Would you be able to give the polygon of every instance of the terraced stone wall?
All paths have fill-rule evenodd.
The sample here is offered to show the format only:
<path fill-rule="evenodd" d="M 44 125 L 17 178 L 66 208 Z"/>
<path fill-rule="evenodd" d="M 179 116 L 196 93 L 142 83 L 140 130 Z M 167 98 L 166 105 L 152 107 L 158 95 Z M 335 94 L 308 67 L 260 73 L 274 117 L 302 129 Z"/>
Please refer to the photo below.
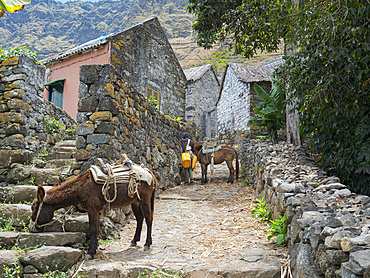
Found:
<path fill-rule="evenodd" d="M 12 178 L 11 168 L 15 169 L 14 165 L 19 164 L 30 164 L 35 156 L 42 152 L 46 148 L 52 139 L 46 131 L 46 123 L 45 116 L 53 117 L 68 128 L 76 124 L 74 120 L 66 113 L 48 101 L 43 99 L 44 77 L 45 68 L 35 63 L 31 58 L 24 56 L 14 57 L 0 62 L 0 183 L 14 183 L 25 176 L 19 175 L 19 170 L 16 178 Z M 59 136 L 56 130 L 54 136 Z"/>
<path fill-rule="evenodd" d="M 152 170 L 158 178 L 161 190 L 180 183 L 180 156 L 181 152 L 180 141 L 182 133 L 187 130 L 194 139 L 198 138 L 193 124 L 185 123 L 180 126 L 178 122 L 161 113 L 143 96 L 130 84 L 125 82 L 122 76 L 110 65 L 89 65 L 80 67 L 80 75 L 79 100 L 77 119 L 78 124 L 76 144 L 77 150 L 76 159 L 82 162 L 81 172 L 85 170 L 95 163 L 97 158 L 102 158 L 107 163 L 116 161 L 122 153 L 126 153 L 131 160 L 138 164 L 142 163 Z"/>
<path fill-rule="evenodd" d="M 243 144 L 241 152 L 243 157 L 242 166 L 248 179 L 254 185 L 257 196 L 266 200 L 273 212 L 274 218 L 285 215 L 289 224 L 288 233 L 288 250 L 294 277 L 326 277 L 324 278 L 335 277 L 351 278 L 370 277 L 370 197 L 352 193 L 337 177 L 329 176 L 317 167 L 305 154 L 303 148 L 283 143 L 273 145 L 259 140 L 252 140 L 247 144 Z"/>

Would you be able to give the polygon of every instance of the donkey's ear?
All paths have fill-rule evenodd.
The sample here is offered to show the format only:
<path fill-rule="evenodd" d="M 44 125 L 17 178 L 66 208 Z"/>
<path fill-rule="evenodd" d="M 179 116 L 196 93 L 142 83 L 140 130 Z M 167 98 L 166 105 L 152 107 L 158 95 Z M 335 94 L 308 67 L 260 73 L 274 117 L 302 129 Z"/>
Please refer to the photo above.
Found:
<path fill-rule="evenodd" d="M 45 191 L 42 185 L 38 185 L 37 190 L 37 192 L 36 197 L 39 202 L 42 202 L 45 196 Z"/>

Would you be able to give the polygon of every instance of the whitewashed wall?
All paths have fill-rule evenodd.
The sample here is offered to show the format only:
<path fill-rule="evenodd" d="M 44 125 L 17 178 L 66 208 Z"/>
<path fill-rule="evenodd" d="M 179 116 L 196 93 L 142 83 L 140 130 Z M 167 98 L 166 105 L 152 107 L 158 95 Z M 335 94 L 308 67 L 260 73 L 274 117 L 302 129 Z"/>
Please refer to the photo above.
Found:
<path fill-rule="evenodd" d="M 233 130 L 238 131 L 249 130 L 250 128 L 247 124 L 250 118 L 250 84 L 240 81 L 235 74 L 231 67 L 228 67 L 224 82 L 223 88 L 220 99 L 217 105 L 217 129 L 218 133 L 229 130 L 229 131 Z"/>
<path fill-rule="evenodd" d="M 204 123 L 204 113 L 212 109 L 216 104 L 218 96 L 219 90 L 219 86 L 215 76 L 211 70 L 208 70 L 203 76 L 202 78 L 193 82 L 188 84 L 186 92 L 186 96 L 185 119 L 192 121 L 202 130 L 202 137 L 204 136 L 204 132 L 205 128 Z"/>

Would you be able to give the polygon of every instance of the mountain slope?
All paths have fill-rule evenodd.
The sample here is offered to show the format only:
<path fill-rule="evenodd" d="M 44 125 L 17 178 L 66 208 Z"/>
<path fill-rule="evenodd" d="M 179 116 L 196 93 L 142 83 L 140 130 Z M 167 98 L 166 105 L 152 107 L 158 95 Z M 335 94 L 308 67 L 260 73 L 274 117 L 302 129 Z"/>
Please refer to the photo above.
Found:
<path fill-rule="evenodd" d="M 188 14 L 184 6 L 187 5 L 187 0 L 124 0 L 118 1 L 104 0 L 97 2 L 88 2 L 76 1 L 63 3 L 52 0 L 32 0 L 31 4 L 21 11 L 13 14 L 8 13 L 0 19 L 0 44 L 4 49 L 8 49 L 23 46 L 35 52 L 40 59 L 69 48 L 76 46 L 103 35 L 121 30 L 153 16 L 157 16 L 181 64 L 185 68 L 201 64 L 215 52 L 221 49 L 205 50 L 196 45 L 191 26 L 195 16 Z M 222 50 L 225 54 L 226 59 L 236 62 L 247 62 Z"/>

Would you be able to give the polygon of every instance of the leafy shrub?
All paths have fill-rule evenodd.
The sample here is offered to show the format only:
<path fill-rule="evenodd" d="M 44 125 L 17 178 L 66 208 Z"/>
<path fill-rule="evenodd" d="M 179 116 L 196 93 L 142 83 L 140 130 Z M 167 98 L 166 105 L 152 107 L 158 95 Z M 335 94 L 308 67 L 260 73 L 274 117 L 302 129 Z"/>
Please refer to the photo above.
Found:
<path fill-rule="evenodd" d="M 244 185 L 249 186 L 250 185 L 250 181 L 247 179 L 243 181 Z"/>
<path fill-rule="evenodd" d="M 150 96 L 147 98 L 152 105 L 158 110 L 159 108 L 158 100 L 154 97 L 152 96 Z"/>
<path fill-rule="evenodd" d="M 3 269 L 5 272 L 4 274 L 3 272 L 4 278 L 16 278 L 21 277 L 21 269 L 19 264 L 18 263 L 14 263 L 13 262 L 12 267 L 4 266 Z"/>
<path fill-rule="evenodd" d="M 284 245 L 284 247 L 287 243 L 287 230 L 288 224 L 284 213 L 284 215 L 282 218 L 279 214 L 279 218 L 274 221 L 272 220 L 269 221 L 273 224 L 270 227 L 271 229 L 272 230 L 265 232 L 271 234 L 268 236 L 268 240 L 269 240 L 274 236 L 276 236 L 276 243 L 279 245 Z"/>
<path fill-rule="evenodd" d="M 53 117 L 46 116 L 44 117 L 45 125 L 45 129 L 44 127 L 45 132 L 46 132 L 51 135 L 54 140 L 56 138 L 56 134 L 59 134 L 61 131 L 66 129 L 64 124 L 60 122 Z"/>
<path fill-rule="evenodd" d="M 0 45 L 0 61 L 1 61 L 5 60 L 14 56 L 19 56 L 24 55 L 31 58 L 38 64 L 39 64 L 38 60 L 36 59 L 37 55 L 36 53 L 28 49 L 25 49 L 25 46 L 19 47 L 4 51 Z"/>
<path fill-rule="evenodd" d="M 258 202 L 254 207 L 252 211 L 252 215 L 253 215 L 261 221 L 268 221 L 271 219 L 272 215 L 271 211 L 267 204 L 265 203 L 264 198 L 263 196 L 261 199 L 257 199 L 257 203 Z"/>
<path fill-rule="evenodd" d="M 13 231 L 14 229 L 13 224 L 12 226 L 14 217 L 6 218 L 6 217 L 4 213 L 0 213 L 0 231 Z"/>

